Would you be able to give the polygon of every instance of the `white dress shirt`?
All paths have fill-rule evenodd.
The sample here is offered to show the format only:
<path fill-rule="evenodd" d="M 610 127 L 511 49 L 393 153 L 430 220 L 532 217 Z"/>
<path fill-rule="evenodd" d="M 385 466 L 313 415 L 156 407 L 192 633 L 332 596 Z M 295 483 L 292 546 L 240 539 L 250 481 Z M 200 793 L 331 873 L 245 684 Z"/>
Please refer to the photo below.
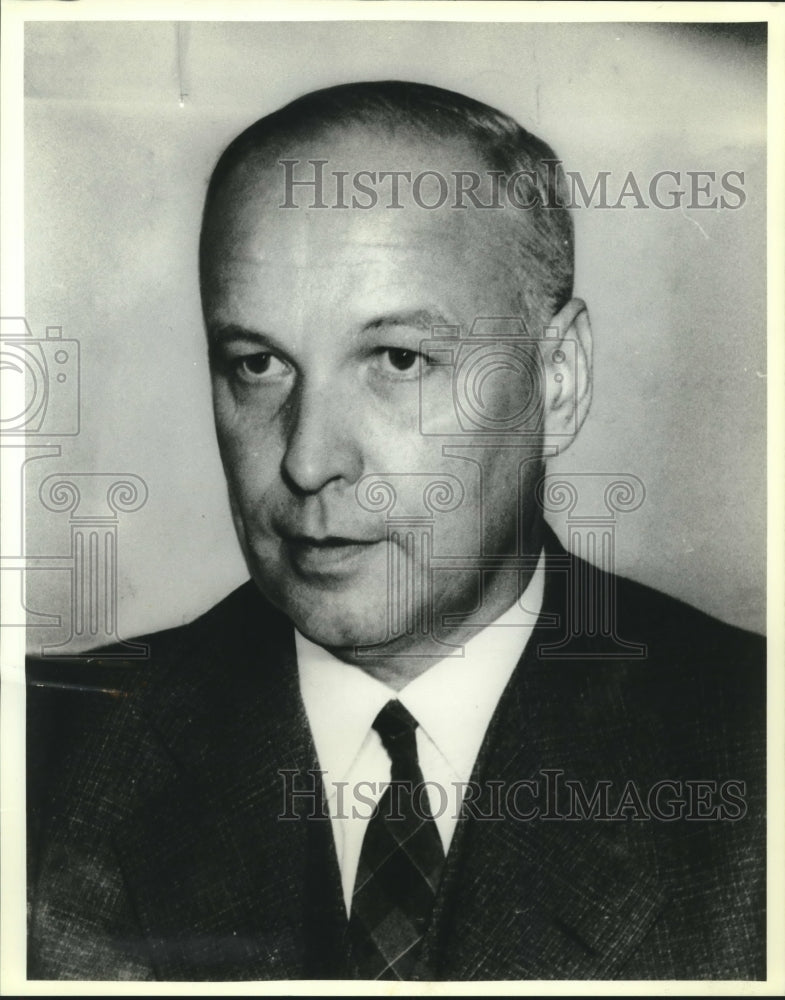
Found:
<path fill-rule="evenodd" d="M 419 761 L 431 807 L 446 854 L 457 824 L 464 792 L 494 710 L 527 643 L 541 607 L 544 581 L 543 554 L 523 596 L 505 613 L 463 645 L 463 656 L 446 656 L 397 692 L 357 667 L 341 661 L 295 631 L 300 688 L 321 770 L 341 874 L 345 906 L 349 913 L 362 842 L 368 820 L 390 780 L 390 759 L 371 723 L 388 700 L 398 698 L 419 723 L 416 735 Z"/>

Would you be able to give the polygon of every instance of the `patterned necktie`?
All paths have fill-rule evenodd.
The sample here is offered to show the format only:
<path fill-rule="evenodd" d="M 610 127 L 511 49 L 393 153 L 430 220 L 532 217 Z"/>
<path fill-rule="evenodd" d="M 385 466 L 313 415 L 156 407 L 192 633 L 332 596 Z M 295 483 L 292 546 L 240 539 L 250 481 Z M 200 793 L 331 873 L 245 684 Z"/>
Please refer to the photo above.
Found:
<path fill-rule="evenodd" d="M 418 723 L 399 701 L 389 701 L 373 723 L 391 760 L 391 781 L 369 821 L 363 841 L 353 896 L 349 928 L 350 966 L 356 979 L 409 979 L 419 954 L 421 942 L 427 930 L 444 861 L 442 842 L 428 804 L 428 798 L 418 761 L 415 733 Z"/>

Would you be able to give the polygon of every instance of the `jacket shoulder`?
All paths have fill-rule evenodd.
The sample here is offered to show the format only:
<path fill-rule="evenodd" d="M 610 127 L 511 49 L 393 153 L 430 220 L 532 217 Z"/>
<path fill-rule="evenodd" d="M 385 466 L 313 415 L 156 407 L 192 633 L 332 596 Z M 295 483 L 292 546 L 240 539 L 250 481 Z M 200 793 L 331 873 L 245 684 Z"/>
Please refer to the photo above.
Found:
<path fill-rule="evenodd" d="M 746 644 L 759 649 L 765 647 L 765 638 L 757 633 L 728 623 L 682 600 L 652 587 L 623 576 L 614 576 L 620 615 L 632 622 L 646 625 L 651 632 L 660 632 L 663 636 L 674 635 L 680 638 L 685 633 L 694 635 L 698 641 L 718 641 Z"/>
<path fill-rule="evenodd" d="M 260 629 L 272 628 L 277 614 L 266 602 L 250 580 L 191 622 L 134 638 L 130 640 L 68 657 L 28 657 L 26 665 L 27 703 L 27 805 L 31 847 L 35 844 L 39 831 L 59 796 L 58 784 L 75 759 L 95 752 L 101 741 L 135 729 L 140 740 L 151 721 L 144 716 L 144 700 L 154 702 L 156 690 L 175 672 L 183 673 L 189 681 L 210 648 L 218 649 L 225 660 L 248 632 L 248 620 L 257 622 Z"/>
<path fill-rule="evenodd" d="M 69 689 L 75 693 L 119 693 L 131 690 L 140 677 L 188 655 L 216 636 L 229 643 L 250 616 L 258 620 L 275 615 L 274 609 L 266 602 L 252 582 L 248 581 L 205 612 L 190 622 L 134 637 L 127 642 L 123 641 L 70 656 L 27 657 L 27 687 L 63 691 Z"/>

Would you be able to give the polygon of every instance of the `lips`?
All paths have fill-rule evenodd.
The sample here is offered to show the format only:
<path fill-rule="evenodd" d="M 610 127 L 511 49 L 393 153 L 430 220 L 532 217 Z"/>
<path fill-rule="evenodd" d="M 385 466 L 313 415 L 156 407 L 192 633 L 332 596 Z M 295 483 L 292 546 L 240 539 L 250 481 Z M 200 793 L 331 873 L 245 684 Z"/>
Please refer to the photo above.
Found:
<path fill-rule="evenodd" d="M 361 563 L 375 552 L 386 539 L 365 539 L 330 535 L 321 537 L 305 536 L 291 536 L 284 539 L 290 562 L 302 575 L 338 575 L 350 573 L 356 570 Z"/>

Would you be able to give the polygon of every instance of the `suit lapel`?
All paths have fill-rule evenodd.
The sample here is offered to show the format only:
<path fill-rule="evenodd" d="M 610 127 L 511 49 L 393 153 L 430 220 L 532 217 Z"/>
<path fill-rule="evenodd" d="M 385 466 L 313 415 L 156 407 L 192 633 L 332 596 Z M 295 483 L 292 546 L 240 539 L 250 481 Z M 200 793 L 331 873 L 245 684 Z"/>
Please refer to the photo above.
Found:
<path fill-rule="evenodd" d="M 116 846 L 158 976 L 163 979 L 294 979 L 339 977 L 345 917 L 329 819 L 319 817 L 320 785 L 306 773 L 318 766 L 299 691 L 291 625 L 265 610 L 257 594 L 250 590 L 225 623 L 186 655 L 192 657 L 151 690 L 151 715 L 178 773 L 117 832 Z M 482 819 L 494 813 L 490 780 L 506 788 L 523 779 L 543 782 L 542 770 L 553 767 L 582 777 L 589 761 L 598 779 L 614 773 L 606 739 L 602 740 L 603 668 L 599 663 L 540 660 L 536 647 L 554 640 L 553 622 L 564 621 L 564 567 L 548 575 L 541 620 L 498 706 L 472 776 L 484 790 L 470 814 L 458 822 L 420 972 L 441 979 L 608 978 L 619 968 L 660 912 L 665 898 L 642 853 L 631 848 L 623 824 L 583 821 Z M 298 788 L 312 792 L 286 803 L 282 770 L 291 772 Z M 519 800 L 522 810 L 531 802 L 523 791 Z M 624 745 L 614 744 L 623 759 Z"/>
<path fill-rule="evenodd" d="M 312 937 L 314 900 L 327 914 L 335 912 L 324 893 L 340 886 L 328 819 L 321 817 L 321 791 L 314 748 L 300 699 L 291 627 L 276 616 L 262 618 L 255 594 L 247 611 L 210 634 L 233 638 L 229 642 L 215 640 L 190 651 L 191 660 L 180 666 L 166 696 L 167 678 L 155 691 L 155 726 L 175 764 L 177 777 L 166 783 L 117 833 L 116 846 L 140 921 L 147 935 L 157 975 L 163 979 L 304 979 L 311 971 L 305 962 L 307 938 Z M 310 887 L 304 876 L 316 829 L 320 828 L 322 885 Z M 307 793 L 286 797 L 286 789 Z"/>
<path fill-rule="evenodd" d="M 554 640 L 548 615 L 563 615 L 564 573 L 549 573 L 541 619 L 496 711 L 472 777 L 483 790 L 470 815 L 460 820 L 450 852 L 429 942 L 431 967 L 441 979 L 509 979 L 610 978 L 650 928 L 666 899 L 642 852 L 633 848 L 624 823 L 598 821 L 510 817 L 505 797 L 517 781 L 538 782 L 540 811 L 548 811 L 544 796 L 548 769 L 563 770 L 565 776 L 611 778 L 624 760 L 625 744 L 615 744 L 616 759 L 609 760 L 607 739 L 603 738 L 603 667 L 595 663 L 539 660 L 537 646 Z M 530 789 L 522 785 L 516 803 L 523 815 L 535 804 Z M 554 813 L 564 813 L 563 805 L 551 800 Z M 488 781 L 502 782 L 494 793 Z M 502 812 L 503 820 L 489 818 Z"/>

